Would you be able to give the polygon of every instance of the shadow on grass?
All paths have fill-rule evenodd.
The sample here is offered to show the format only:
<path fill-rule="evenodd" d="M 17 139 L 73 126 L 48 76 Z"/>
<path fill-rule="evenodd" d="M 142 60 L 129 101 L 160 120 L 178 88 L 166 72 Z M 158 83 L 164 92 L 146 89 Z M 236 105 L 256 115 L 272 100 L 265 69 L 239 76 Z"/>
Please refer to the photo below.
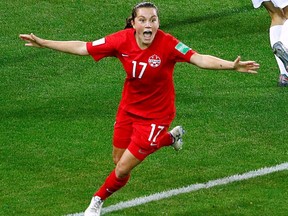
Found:
<path fill-rule="evenodd" d="M 181 20 L 177 20 L 177 22 L 173 23 L 163 23 L 165 24 L 161 25 L 161 29 L 165 29 L 166 30 L 175 28 L 177 25 L 177 27 L 182 26 L 189 25 L 202 22 L 203 21 L 212 20 L 212 19 L 228 17 L 232 15 L 234 16 L 236 14 L 246 13 L 249 11 L 255 10 L 252 5 L 245 5 L 245 6 L 237 8 L 232 8 L 226 9 L 219 11 L 212 13 L 214 12 L 209 11 L 203 12 L 203 15 L 199 16 L 191 16 Z"/>

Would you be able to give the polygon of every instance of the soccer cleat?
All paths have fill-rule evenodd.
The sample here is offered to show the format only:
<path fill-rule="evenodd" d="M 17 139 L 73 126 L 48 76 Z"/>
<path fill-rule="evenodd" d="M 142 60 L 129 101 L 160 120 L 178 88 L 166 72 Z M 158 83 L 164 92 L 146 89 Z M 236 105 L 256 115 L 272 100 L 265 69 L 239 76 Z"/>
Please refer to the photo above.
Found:
<path fill-rule="evenodd" d="M 279 41 L 277 42 L 273 45 L 273 53 L 282 61 L 287 72 L 288 72 L 288 51 L 286 47 L 282 44 L 283 43 Z"/>
<path fill-rule="evenodd" d="M 174 150 L 178 151 L 182 149 L 183 144 L 182 137 L 185 132 L 183 128 L 181 127 L 183 126 L 177 126 L 175 127 L 169 132 L 172 136 L 174 140 L 172 144 L 171 145 L 174 149 Z"/>
<path fill-rule="evenodd" d="M 288 86 L 288 76 L 284 74 L 281 74 L 279 77 L 278 85 L 282 87 Z"/>
<path fill-rule="evenodd" d="M 85 209 L 84 216 L 100 216 L 101 210 L 103 203 L 103 202 L 100 197 L 96 196 L 95 195 L 92 199 L 90 204 L 86 210 Z"/>

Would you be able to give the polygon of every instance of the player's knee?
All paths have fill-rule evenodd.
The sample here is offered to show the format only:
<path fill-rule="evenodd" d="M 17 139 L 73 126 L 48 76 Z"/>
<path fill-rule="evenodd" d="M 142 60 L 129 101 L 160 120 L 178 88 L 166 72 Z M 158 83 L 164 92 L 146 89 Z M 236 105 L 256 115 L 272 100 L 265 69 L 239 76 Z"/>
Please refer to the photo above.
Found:
<path fill-rule="evenodd" d="M 286 20 L 286 18 L 284 14 L 282 13 L 274 13 L 272 14 L 271 15 L 271 21 L 272 25 L 283 25 Z"/>
<path fill-rule="evenodd" d="M 114 164 L 117 165 L 117 164 L 120 160 L 125 150 L 126 149 L 115 148 L 114 146 L 112 156 Z"/>
<path fill-rule="evenodd" d="M 283 8 L 284 15 L 287 20 L 288 18 L 288 6 L 285 6 L 287 7 Z"/>
<path fill-rule="evenodd" d="M 118 161 L 118 162 L 115 169 L 116 175 L 119 178 L 124 178 L 128 176 L 130 174 L 131 170 L 126 167 L 125 164 L 120 161 Z"/>
<path fill-rule="evenodd" d="M 117 155 L 113 155 L 113 161 L 116 166 L 119 161 L 121 157 Z"/>

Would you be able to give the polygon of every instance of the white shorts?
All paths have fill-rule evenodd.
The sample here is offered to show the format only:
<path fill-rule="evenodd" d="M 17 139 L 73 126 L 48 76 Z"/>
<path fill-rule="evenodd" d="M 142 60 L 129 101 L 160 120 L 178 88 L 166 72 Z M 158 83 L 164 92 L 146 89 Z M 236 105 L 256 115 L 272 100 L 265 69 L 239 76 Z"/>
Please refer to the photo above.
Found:
<path fill-rule="evenodd" d="M 276 7 L 282 8 L 282 9 L 286 7 L 287 5 L 288 7 L 288 0 L 252 0 L 252 1 L 254 8 L 257 8 L 261 6 L 262 2 L 271 1 L 274 5 Z"/>

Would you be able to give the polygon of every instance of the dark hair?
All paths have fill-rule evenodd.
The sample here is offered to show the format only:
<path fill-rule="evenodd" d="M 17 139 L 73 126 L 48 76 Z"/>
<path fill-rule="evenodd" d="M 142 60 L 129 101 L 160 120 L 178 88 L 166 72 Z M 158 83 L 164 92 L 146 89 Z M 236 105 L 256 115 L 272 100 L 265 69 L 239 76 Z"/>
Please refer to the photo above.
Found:
<path fill-rule="evenodd" d="M 152 8 L 156 9 L 157 14 L 158 16 L 158 8 L 151 2 L 142 2 L 137 4 L 133 7 L 132 11 L 132 15 L 126 19 L 126 24 L 125 29 L 129 28 L 133 28 L 132 23 L 131 25 L 131 21 L 135 19 L 137 15 L 137 10 L 140 8 Z"/>

